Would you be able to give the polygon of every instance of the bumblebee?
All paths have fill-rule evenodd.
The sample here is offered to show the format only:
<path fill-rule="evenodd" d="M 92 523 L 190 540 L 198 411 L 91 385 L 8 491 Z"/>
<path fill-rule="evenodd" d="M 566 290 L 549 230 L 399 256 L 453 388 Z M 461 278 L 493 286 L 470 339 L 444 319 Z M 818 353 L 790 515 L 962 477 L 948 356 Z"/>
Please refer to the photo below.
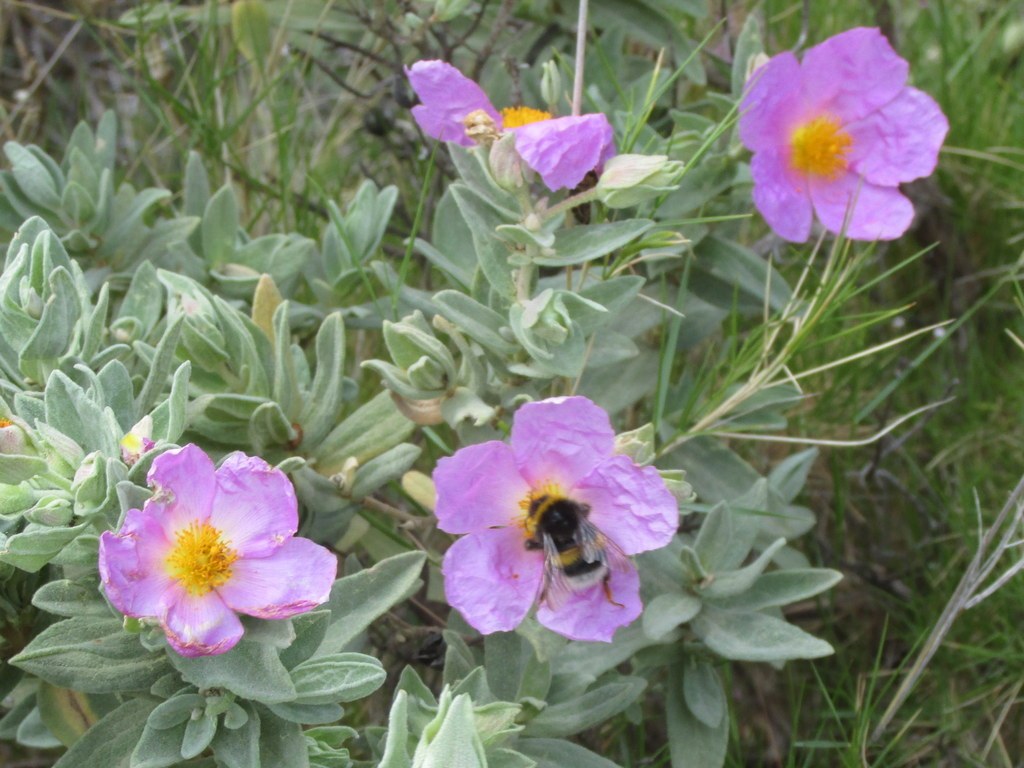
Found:
<path fill-rule="evenodd" d="M 608 601 L 618 605 L 612 598 L 609 582 L 612 571 L 627 571 L 630 567 L 628 557 L 589 520 L 590 506 L 569 499 L 551 494 L 541 494 L 532 498 L 527 510 L 526 529 L 531 534 L 524 545 L 530 550 L 542 550 L 544 555 L 543 581 L 539 600 L 553 610 L 557 610 L 569 596 L 601 583 Z"/>

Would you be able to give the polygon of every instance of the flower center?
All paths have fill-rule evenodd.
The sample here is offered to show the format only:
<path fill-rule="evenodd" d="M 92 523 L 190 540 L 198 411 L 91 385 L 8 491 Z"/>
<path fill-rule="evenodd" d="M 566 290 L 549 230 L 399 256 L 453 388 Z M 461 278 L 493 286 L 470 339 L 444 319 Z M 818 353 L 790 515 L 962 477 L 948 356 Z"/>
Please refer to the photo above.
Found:
<path fill-rule="evenodd" d="M 551 119 L 552 115 L 548 112 L 528 107 L 521 106 L 517 107 L 507 107 L 501 110 L 504 129 L 516 128 L 533 123 Z"/>
<path fill-rule="evenodd" d="M 6 418 L 0 417 L 0 428 L 4 428 L 12 426 L 13 422 Z"/>
<path fill-rule="evenodd" d="M 528 495 L 519 501 L 519 506 L 523 513 L 520 523 L 527 538 L 535 537 L 539 523 L 545 513 L 556 503 L 566 499 L 565 494 L 557 484 L 549 482 L 529 491 Z"/>
<path fill-rule="evenodd" d="M 830 115 L 822 115 L 802 125 L 795 130 L 791 138 L 791 161 L 793 168 L 809 175 L 833 179 L 847 168 L 847 155 L 853 143 L 852 137 L 842 129 L 837 119 Z"/>
<path fill-rule="evenodd" d="M 223 540 L 220 531 L 208 523 L 193 522 L 189 526 L 178 531 L 173 549 L 165 561 L 169 574 L 181 584 L 191 596 L 201 596 L 226 583 L 232 575 L 231 564 L 238 559 L 238 554 Z"/>

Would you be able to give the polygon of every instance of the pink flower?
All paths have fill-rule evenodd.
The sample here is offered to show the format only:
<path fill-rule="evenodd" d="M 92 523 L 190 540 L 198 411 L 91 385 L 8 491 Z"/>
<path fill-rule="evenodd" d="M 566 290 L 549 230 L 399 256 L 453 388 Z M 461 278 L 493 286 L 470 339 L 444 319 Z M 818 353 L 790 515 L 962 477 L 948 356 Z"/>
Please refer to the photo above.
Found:
<path fill-rule="evenodd" d="M 494 441 L 469 446 L 438 462 L 434 475 L 437 492 L 436 511 L 439 527 L 449 533 L 466 534 L 448 549 L 442 567 L 448 601 L 482 634 L 514 629 L 538 600 L 537 618 L 544 626 L 575 640 L 611 641 L 616 629 L 633 621 L 641 612 L 638 574 L 628 555 L 665 546 L 672 540 L 678 525 L 678 505 L 655 468 L 638 466 L 628 457 L 614 454 L 614 434 L 606 412 L 584 397 L 554 398 L 525 405 L 516 412 L 510 444 Z"/>
<path fill-rule="evenodd" d="M 208 456 L 193 444 L 157 456 L 147 477 L 155 493 L 140 509 L 129 510 L 119 533 L 105 532 L 99 540 L 99 569 L 107 596 L 119 610 L 130 617 L 155 619 L 164 630 L 171 646 L 181 655 L 191 657 L 224 653 L 235 646 L 244 631 L 236 612 L 264 619 L 283 619 L 309 610 L 326 601 L 337 572 L 336 555 L 307 539 L 294 536 L 298 522 L 296 497 L 289 478 L 260 459 L 237 452 L 229 455 L 217 470 Z"/>
<path fill-rule="evenodd" d="M 840 34 L 807 51 L 801 64 L 791 52 L 780 53 L 753 74 L 751 86 L 742 100 L 739 126 L 741 141 L 754 152 L 751 166 L 754 203 L 776 233 L 789 241 L 803 242 L 811 235 L 812 209 L 828 231 L 840 232 L 852 205 L 845 234 L 858 240 L 893 239 L 905 233 L 913 219 L 913 204 L 898 190 L 898 184 L 932 174 L 949 124 L 936 102 L 928 94 L 906 85 L 909 64 L 897 55 L 878 29 L 856 28 Z"/>
<path fill-rule="evenodd" d="M 411 110 L 422 131 L 431 137 L 468 146 L 474 144 L 466 134 L 464 119 L 472 112 L 482 110 L 493 120 L 497 128 L 514 132 L 516 137 L 516 150 L 528 166 L 538 173 L 550 190 L 576 187 L 587 174 L 615 155 L 613 131 L 606 117 L 599 113 L 555 118 L 543 111 L 525 107 L 506 108 L 499 113 L 479 86 L 448 63 L 438 60 L 416 62 L 405 70 L 410 82 L 422 103 Z"/>

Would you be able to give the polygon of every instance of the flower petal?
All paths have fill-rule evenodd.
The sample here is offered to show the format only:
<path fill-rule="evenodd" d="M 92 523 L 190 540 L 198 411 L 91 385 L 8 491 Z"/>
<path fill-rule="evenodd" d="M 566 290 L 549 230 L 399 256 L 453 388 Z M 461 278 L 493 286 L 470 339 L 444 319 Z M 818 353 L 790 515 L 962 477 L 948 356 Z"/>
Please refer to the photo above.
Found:
<path fill-rule="evenodd" d="M 678 504 L 655 467 L 639 467 L 628 456 L 618 455 L 602 461 L 571 492 L 572 498 L 590 505 L 589 521 L 629 555 L 666 546 L 676 533 L 679 523 Z"/>
<path fill-rule="evenodd" d="M 142 510 L 133 509 L 128 511 L 120 533 L 104 532 L 100 537 L 98 567 L 105 591 L 112 604 L 125 615 L 139 618 L 159 616 L 163 595 L 174 583 L 163 564 L 173 545 L 160 522 L 154 515 Z"/>
<path fill-rule="evenodd" d="M 803 89 L 807 100 L 838 117 L 843 124 L 862 118 L 891 101 L 905 85 L 909 70 L 909 64 L 897 54 L 878 28 L 855 28 L 834 36 L 807 51 L 802 62 Z"/>
<path fill-rule="evenodd" d="M 171 533 L 196 521 L 201 522 L 206 520 L 210 514 L 216 485 L 214 473 L 214 465 L 209 456 L 193 443 L 168 451 L 155 458 L 147 476 L 149 483 L 154 489 L 154 495 L 145 505 L 146 510 L 158 514 L 166 532 Z"/>
<path fill-rule="evenodd" d="M 805 242 L 810 234 L 813 216 L 807 182 L 786 167 L 787 159 L 782 152 L 774 150 L 761 150 L 754 155 L 751 161 L 751 173 L 754 181 L 753 198 L 756 206 L 775 233 L 790 242 Z"/>
<path fill-rule="evenodd" d="M 949 122 L 932 96 L 914 88 L 906 87 L 891 101 L 863 119 L 844 127 L 853 140 L 849 158 L 851 169 L 862 175 L 870 182 L 885 186 L 892 186 L 931 174 L 937 165 L 938 153 L 949 128 Z"/>
<path fill-rule="evenodd" d="M 326 601 L 337 574 L 337 558 L 332 552 L 308 539 L 297 536 L 288 540 L 267 557 L 241 559 L 232 564 L 231 578 L 217 590 L 226 605 L 235 611 L 265 619 L 280 619 L 310 610 Z"/>
<path fill-rule="evenodd" d="M 595 113 L 586 115 L 561 117 L 532 123 L 509 130 L 514 133 L 516 150 L 530 168 L 539 174 L 547 187 L 553 191 L 563 188 L 575 188 L 588 173 L 615 154 L 613 131 L 605 115 Z"/>
<path fill-rule="evenodd" d="M 756 152 L 786 146 L 796 122 L 803 116 L 802 74 L 799 63 L 793 53 L 785 52 L 775 56 L 752 74 L 740 106 L 739 133 L 744 146 Z"/>
<path fill-rule="evenodd" d="M 607 412 L 585 397 L 564 397 L 524 404 L 516 413 L 511 433 L 511 446 L 521 474 L 536 488 L 548 482 L 558 484 L 565 490 L 569 489 L 603 460 L 614 453 L 614 434 Z"/>
<path fill-rule="evenodd" d="M 231 649 L 242 638 L 243 628 L 238 618 L 226 605 L 215 590 L 201 596 L 190 596 L 184 589 L 176 586 L 166 594 L 164 612 L 160 619 L 170 645 L 181 655 L 191 657 L 221 654 Z"/>
<path fill-rule="evenodd" d="M 514 629 L 522 621 L 537 597 L 543 576 L 543 557 L 540 552 L 527 550 L 522 532 L 517 528 L 501 528 L 474 533 L 457 540 L 447 551 L 442 565 L 447 599 L 450 605 L 459 611 L 469 624 L 483 634 Z"/>
<path fill-rule="evenodd" d="M 846 230 L 846 236 L 851 239 L 872 241 L 894 239 L 905 233 L 912 223 L 914 212 L 911 202 L 894 187 L 882 186 L 863 181 L 855 174 L 847 173 L 834 181 L 811 179 L 811 196 L 816 213 L 826 229 L 837 233 L 842 230 L 848 208 L 855 199 L 855 206 Z"/>
<path fill-rule="evenodd" d="M 518 503 L 530 493 L 530 487 L 517 469 L 512 449 L 503 442 L 491 441 L 462 448 L 453 455 L 439 460 L 433 475 L 437 495 L 435 510 L 439 528 L 450 533 L 471 533 L 497 526 L 506 526 L 522 513 Z"/>
<path fill-rule="evenodd" d="M 481 88 L 452 65 L 440 60 L 417 61 L 405 70 L 411 85 L 422 103 L 412 109 L 413 116 L 425 134 L 439 140 L 455 142 L 464 146 L 473 146 L 473 141 L 466 135 L 463 119 L 474 110 L 485 110 L 500 127 L 501 117 Z"/>
<path fill-rule="evenodd" d="M 297 501 L 292 483 L 284 473 L 272 467 L 262 459 L 235 452 L 226 457 L 216 472 L 216 497 L 209 519 L 211 525 L 220 530 L 235 551 L 242 557 L 266 557 L 293 536 L 298 526 Z"/>
<path fill-rule="evenodd" d="M 543 603 L 537 610 L 537 619 L 544 626 L 573 640 L 611 642 L 617 629 L 634 621 L 643 610 L 639 594 L 639 575 L 634 567 L 627 571 L 611 571 L 607 587 L 614 603 L 610 601 L 605 591 L 606 584 L 598 583 L 577 594 L 554 612 Z"/>

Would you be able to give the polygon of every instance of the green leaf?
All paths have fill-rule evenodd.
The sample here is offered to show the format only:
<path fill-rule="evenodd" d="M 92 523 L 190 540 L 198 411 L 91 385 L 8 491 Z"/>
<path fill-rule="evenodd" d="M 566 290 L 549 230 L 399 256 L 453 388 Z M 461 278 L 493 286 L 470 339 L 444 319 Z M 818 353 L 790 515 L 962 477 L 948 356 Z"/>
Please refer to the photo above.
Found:
<path fill-rule="evenodd" d="M 144 698 L 135 698 L 126 702 L 103 718 L 80 739 L 55 763 L 53 768 L 130 768 L 132 754 L 141 737 L 148 717 L 157 702 Z"/>
<path fill-rule="evenodd" d="M 535 263 L 542 266 L 561 267 L 576 265 L 602 257 L 626 245 L 654 226 L 654 221 L 642 219 L 629 219 L 623 221 L 575 227 L 559 230 L 555 238 L 554 253 L 550 255 L 542 254 L 534 258 Z"/>
<path fill-rule="evenodd" d="M 725 691 L 715 669 L 705 661 L 697 660 L 686 666 L 683 679 L 683 692 L 686 705 L 699 721 L 709 728 L 715 729 L 721 725 L 727 710 Z"/>
<path fill-rule="evenodd" d="M 328 476 L 343 470 L 347 458 L 355 458 L 360 464 L 405 440 L 416 426 L 396 409 L 389 393 L 384 391 L 362 405 L 332 430 L 316 450 L 317 471 Z"/>
<path fill-rule="evenodd" d="M 97 582 L 93 579 L 86 583 L 62 579 L 43 584 L 33 595 L 32 604 L 40 609 L 56 615 L 68 617 L 83 616 L 91 616 L 110 617 L 110 609 L 100 595 Z"/>
<path fill-rule="evenodd" d="M 103 711 L 98 714 L 89 695 L 65 688 L 56 687 L 41 681 L 37 690 L 36 699 L 42 721 L 52 734 L 66 746 L 70 746 L 98 721 Z"/>
<path fill-rule="evenodd" d="M 420 574 L 426 557 L 424 552 L 416 551 L 394 556 L 381 561 L 371 568 L 340 579 L 335 582 L 326 606 L 331 611 L 332 621 L 325 638 L 316 655 L 320 657 L 339 652 L 378 617 L 421 587 Z"/>
<path fill-rule="evenodd" d="M 11 164 L 11 171 L 20 189 L 35 205 L 54 213 L 61 210 L 61 199 L 54 179 L 41 160 L 30 149 L 10 140 L 5 144 L 3 150 Z"/>
<path fill-rule="evenodd" d="M 220 727 L 210 745 L 220 765 L 224 768 L 252 768 L 260 765 L 260 749 L 261 721 L 259 716 L 250 704 L 243 710 L 249 715 L 244 724 L 237 728 Z"/>
<path fill-rule="evenodd" d="M 472 699 L 467 695 L 463 694 L 455 697 L 448 708 L 443 706 L 434 722 L 429 725 L 415 753 L 414 762 L 417 768 L 488 768 L 483 746 L 475 724 Z M 431 729 L 437 729 L 432 738 L 428 734 Z"/>
<path fill-rule="evenodd" d="M 501 224 L 513 223 L 511 219 L 503 218 L 493 206 L 476 191 L 462 183 L 455 183 L 448 188 L 470 230 L 480 269 L 488 281 L 499 294 L 509 299 L 514 296 L 514 289 L 508 257 L 509 251 L 506 245 L 497 239 L 495 232 L 496 227 Z"/>
<path fill-rule="evenodd" d="M 411 762 L 408 752 L 409 733 L 407 716 L 408 704 L 408 693 L 404 690 L 399 690 L 396 694 L 389 715 L 388 728 L 383 755 L 378 768 L 411 768 Z"/>
<path fill-rule="evenodd" d="M 507 319 L 493 310 L 461 292 L 453 290 L 445 290 L 436 294 L 433 299 L 440 309 L 442 315 L 456 326 L 462 332 L 488 349 L 503 356 L 510 356 L 515 352 L 515 346 L 501 332 L 503 328 L 508 332 Z"/>
<path fill-rule="evenodd" d="M 41 569 L 59 555 L 90 526 L 86 523 L 70 527 L 51 527 L 32 523 L 26 526 L 23 531 L 8 538 L 0 534 L 0 562 L 8 563 L 22 570 L 34 573 Z"/>
<path fill-rule="evenodd" d="M 296 693 L 291 677 L 281 662 L 276 648 L 244 638 L 227 653 L 214 656 L 187 658 L 174 653 L 169 654 L 170 661 L 186 681 L 201 688 L 222 687 L 241 697 L 267 703 L 287 702 L 295 699 Z"/>
<path fill-rule="evenodd" d="M 318 657 L 302 663 L 290 671 L 297 693 L 296 702 L 306 704 L 320 704 L 353 701 L 367 696 L 383 684 L 386 674 L 379 661 L 373 657 L 357 653 L 337 653 Z"/>
<path fill-rule="evenodd" d="M 616 764 L 579 745 L 559 739 L 537 738 L 521 738 L 515 742 L 515 749 L 535 761 L 538 768 L 597 768 L 619 768 Z"/>
<path fill-rule="evenodd" d="M 267 65 L 271 52 L 272 36 L 269 17 L 265 3 L 261 0 L 235 0 L 231 5 L 231 34 L 237 48 L 261 73 Z"/>
<path fill-rule="evenodd" d="M 388 483 L 400 478 L 412 467 L 422 451 L 419 446 L 403 443 L 375 457 L 357 469 L 351 492 L 351 497 L 356 500 L 364 498 Z"/>
<path fill-rule="evenodd" d="M 775 555 L 786 543 L 785 539 L 780 538 L 773 542 L 751 563 L 741 569 L 715 573 L 709 583 L 705 585 L 698 585 L 698 590 L 703 598 L 712 599 L 737 595 L 749 589 L 761 575 L 770 563 Z"/>
<path fill-rule="evenodd" d="M 188 719 L 181 743 L 181 756 L 187 760 L 195 757 L 202 753 L 210 744 L 217 730 L 217 719 L 208 714 L 197 719 Z"/>
<path fill-rule="evenodd" d="M 48 466 L 44 459 L 34 456 L 30 456 L 10 454 L 0 454 L 0 484 L 16 485 L 47 471 Z"/>
<path fill-rule="evenodd" d="M 640 677 L 625 676 L 598 686 L 571 700 L 548 706 L 526 725 L 525 735 L 533 737 L 562 737 L 574 734 L 603 722 L 624 710 L 637 699 L 646 687 L 646 681 Z"/>
<path fill-rule="evenodd" d="M 341 313 L 336 312 L 328 315 L 318 329 L 316 339 L 316 370 L 299 419 L 303 429 L 303 446 L 318 446 L 337 422 L 343 405 L 345 352 L 345 329 Z"/>
<path fill-rule="evenodd" d="M 782 606 L 801 601 L 814 596 L 829 589 L 843 578 L 840 572 L 828 569 L 805 568 L 774 571 L 763 575 L 746 591 L 732 597 L 714 600 L 716 606 L 733 610 L 759 611 L 765 608 Z"/>
<path fill-rule="evenodd" d="M 306 742 L 299 725 L 285 721 L 263 708 L 257 707 L 260 719 L 259 765 L 267 768 L 274 766 L 293 768 L 309 768 L 309 760 Z"/>
<path fill-rule="evenodd" d="M 235 194 L 230 185 L 225 185 L 214 194 L 207 205 L 203 217 L 201 228 L 203 256 L 208 266 L 218 267 L 232 260 L 235 250 L 237 235 L 240 226 L 238 208 Z"/>
<path fill-rule="evenodd" d="M 122 693 L 126 691 L 146 690 L 169 669 L 164 654 L 147 652 L 142 646 L 137 636 L 125 632 L 119 618 L 75 617 L 50 625 L 39 634 L 9 662 L 55 685 L 88 693 Z"/>
<path fill-rule="evenodd" d="M 671 667 L 668 680 L 666 700 L 666 720 L 672 768 L 720 768 L 724 765 L 728 740 L 729 718 L 723 717 L 718 725 L 712 728 L 701 722 L 690 710 L 684 700 L 682 676 L 677 667 Z"/>
<path fill-rule="evenodd" d="M 168 729 L 156 729 L 148 722 L 131 754 L 131 768 L 171 768 L 180 764 L 182 760 L 182 745 L 189 720 L 184 720 Z"/>
<path fill-rule="evenodd" d="M 701 600 L 694 595 L 680 592 L 670 592 L 657 595 L 645 606 L 642 621 L 644 633 L 653 640 L 660 639 L 678 626 L 689 621 L 698 614 L 702 606 Z"/>
<path fill-rule="evenodd" d="M 811 659 L 831 655 L 835 650 L 825 641 L 814 637 L 795 626 L 781 619 L 761 613 L 724 610 L 711 605 L 706 605 L 690 625 L 698 636 L 712 651 L 725 658 L 734 660 L 778 662 L 794 659 Z"/>

